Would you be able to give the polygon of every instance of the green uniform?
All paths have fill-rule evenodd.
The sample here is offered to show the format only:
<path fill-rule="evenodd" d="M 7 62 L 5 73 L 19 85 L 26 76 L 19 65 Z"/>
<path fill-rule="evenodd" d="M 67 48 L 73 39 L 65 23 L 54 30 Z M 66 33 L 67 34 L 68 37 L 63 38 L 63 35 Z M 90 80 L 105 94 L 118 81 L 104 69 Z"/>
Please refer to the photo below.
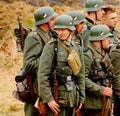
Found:
<path fill-rule="evenodd" d="M 37 74 L 39 62 L 41 53 L 44 45 L 43 43 L 44 43 L 42 38 L 44 37 L 46 40 L 47 41 L 49 40 L 49 36 L 44 32 L 41 29 L 37 28 L 36 27 L 36 31 L 32 31 L 27 37 L 25 40 L 24 53 L 24 57 L 23 61 L 24 65 L 24 68 L 26 72 L 30 72 L 32 79 L 33 82 L 37 90 Z M 39 115 L 38 111 L 34 108 L 34 103 L 25 103 L 25 116 L 37 116 Z M 43 34 L 42 35 L 42 37 L 39 35 Z M 37 95 L 36 96 L 37 98 Z"/>
<path fill-rule="evenodd" d="M 78 75 L 80 76 L 80 78 L 72 75 L 74 74 L 68 72 L 66 73 L 64 72 L 66 67 L 71 71 L 71 68 L 69 67 L 67 62 L 66 59 L 68 56 L 68 52 L 58 41 L 58 49 L 57 58 L 58 74 L 64 74 L 66 75 L 65 79 L 68 76 L 72 76 L 75 79 L 79 78 L 79 84 L 75 84 L 75 82 L 71 80 L 72 81 L 67 81 L 64 83 L 60 83 L 60 81 L 62 82 L 61 78 L 62 78 L 61 76 L 57 76 L 58 82 L 58 97 L 64 99 L 68 100 L 68 103 L 66 104 L 61 104 L 60 107 L 61 113 L 60 111 L 59 116 L 74 116 L 75 114 L 74 109 L 75 111 L 75 107 L 79 105 L 79 103 L 84 103 L 85 95 L 85 86 L 84 69 L 84 65 L 82 49 L 78 49 L 73 40 L 71 43 L 64 41 L 64 43 L 69 49 L 73 50 L 73 49 L 79 54 L 82 65 L 82 67 Z M 54 55 L 54 43 L 52 42 L 50 42 L 45 45 L 45 46 L 40 59 L 40 68 L 38 72 L 38 84 L 39 94 L 42 99 L 44 103 L 47 103 L 53 100 L 54 100 L 53 91 L 53 86 L 51 85 L 55 84 L 53 82 L 53 75 L 51 75 L 53 71 L 52 68 L 53 59 Z M 48 115 L 49 115 L 53 116 L 53 112 L 49 109 L 49 111 Z M 52 81 L 48 81 L 51 80 L 52 80 Z M 80 47 L 79 45 L 78 47 Z M 70 113 L 67 113 L 68 112 Z"/>
<path fill-rule="evenodd" d="M 83 46 L 82 33 L 81 35 L 81 33 L 74 36 L 74 38 L 75 43 L 76 43 L 82 47 L 83 47 Z"/>
<path fill-rule="evenodd" d="M 83 29 L 82 34 L 83 46 L 86 47 L 87 47 L 87 46 L 89 43 L 90 31 L 93 26 L 96 25 L 92 20 L 86 17 L 86 23 Z"/>
<path fill-rule="evenodd" d="M 102 95 L 104 87 L 103 88 L 104 84 L 103 82 L 105 81 L 101 80 L 102 78 L 103 77 L 105 78 L 106 76 L 100 64 L 100 63 L 103 58 L 105 54 L 104 51 L 98 48 L 93 44 L 92 45 L 91 41 L 88 47 L 91 49 L 87 49 L 84 51 L 84 55 L 85 71 L 85 75 L 86 79 L 85 82 L 86 92 L 86 96 L 84 106 L 82 110 L 83 110 L 83 116 L 100 116 L 101 114 L 103 103 L 104 97 Z M 95 78 L 93 78 L 97 76 L 94 74 L 97 74 L 101 79 Z"/>
<path fill-rule="evenodd" d="M 118 43 L 119 39 L 118 38 L 118 32 L 115 28 L 111 30 L 112 35 L 113 33 L 113 37 L 111 37 L 111 39 L 110 43 L 113 44 Z"/>
<path fill-rule="evenodd" d="M 115 48 L 112 50 L 110 55 L 112 64 L 114 68 L 115 77 L 113 78 L 112 83 L 113 92 L 114 100 L 114 116 L 120 116 L 120 109 L 119 111 L 120 105 L 120 44 L 119 42 L 116 46 L 115 44 Z"/>

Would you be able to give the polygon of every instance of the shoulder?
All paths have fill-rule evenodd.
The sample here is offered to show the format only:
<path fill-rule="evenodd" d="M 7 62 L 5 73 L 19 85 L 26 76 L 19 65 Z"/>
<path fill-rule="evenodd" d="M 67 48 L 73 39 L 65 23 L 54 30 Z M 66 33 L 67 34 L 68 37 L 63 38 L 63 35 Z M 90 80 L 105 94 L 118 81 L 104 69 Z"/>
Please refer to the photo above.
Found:
<path fill-rule="evenodd" d="M 32 41 L 32 39 L 39 39 L 39 37 L 36 31 L 31 31 L 27 36 L 25 40 L 27 41 L 30 40 Z"/>
<path fill-rule="evenodd" d="M 93 51 L 89 48 L 87 47 L 83 49 L 83 51 L 84 57 L 88 57 L 89 59 L 93 59 L 94 53 L 93 55 Z"/>
<path fill-rule="evenodd" d="M 51 39 L 51 40 L 46 43 L 44 47 L 45 48 L 49 50 L 53 49 L 54 44 L 54 40 Z"/>
<path fill-rule="evenodd" d="M 37 36 L 37 31 L 33 31 L 35 30 L 31 31 L 28 35 L 28 37 L 33 36 Z"/>

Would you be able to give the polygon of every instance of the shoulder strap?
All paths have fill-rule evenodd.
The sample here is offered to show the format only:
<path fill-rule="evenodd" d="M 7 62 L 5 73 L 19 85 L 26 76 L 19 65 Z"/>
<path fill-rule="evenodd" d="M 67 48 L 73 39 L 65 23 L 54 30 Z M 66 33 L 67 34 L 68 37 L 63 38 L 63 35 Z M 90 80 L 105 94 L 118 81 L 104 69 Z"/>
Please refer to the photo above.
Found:
<path fill-rule="evenodd" d="M 93 63 L 94 63 L 97 68 L 98 66 L 98 65 L 96 61 L 96 57 L 94 52 L 92 48 L 90 46 L 86 47 L 91 51 L 93 59 Z"/>
<path fill-rule="evenodd" d="M 37 31 L 36 31 L 39 36 L 41 37 L 45 44 L 48 42 L 45 38 L 45 36 L 41 33 Z"/>
<path fill-rule="evenodd" d="M 57 59 L 58 47 L 58 43 L 57 39 L 54 39 L 54 63 L 53 61 L 54 65 L 55 69 L 57 66 Z"/>
<path fill-rule="evenodd" d="M 76 39 L 80 40 L 79 41 L 80 46 L 83 46 L 82 34 L 77 34 Z M 75 40 L 75 42 L 76 42 L 76 41 Z"/>
<path fill-rule="evenodd" d="M 71 51 L 70 50 L 62 41 L 58 40 L 58 41 L 70 54 Z"/>
<path fill-rule="evenodd" d="M 91 51 L 94 63 L 96 62 L 95 57 L 95 55 L 91 47 L 90 46 L 86 47 Z"/>
<path fill-rule="evenodd" d="M 87 46 L 87 47 L 92 53 L 94 57 L 95 55 L 95 54 L 93 50 L 90 46 Z M 98 53 L 101 59 L 102 58 L 104 57 L 99 53 Z"/>

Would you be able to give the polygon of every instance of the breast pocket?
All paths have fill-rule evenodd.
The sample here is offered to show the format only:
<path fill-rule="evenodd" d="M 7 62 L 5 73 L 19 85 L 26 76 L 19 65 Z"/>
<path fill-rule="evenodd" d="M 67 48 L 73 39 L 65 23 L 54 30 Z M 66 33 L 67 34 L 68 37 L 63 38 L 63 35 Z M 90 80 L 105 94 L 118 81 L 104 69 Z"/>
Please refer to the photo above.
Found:
<path fill-rule="evenodd" d="M 67 60 L 66 59 L 68 55 L 66 52 L 58 52 L 57 61 L 58 65 L 57 63 L 59 71 L 61 72 L 61 69 L 67 65 Z"/>
<path fill-rule="evenodd" d="M 57 58 L 58 56 L 57 61 L 60 62 L 66 62 L 67 56 L 69 55 L 65 52 L 61 52 L 63 51 L 59 52 L 58 51 L 58 55 Z"/>

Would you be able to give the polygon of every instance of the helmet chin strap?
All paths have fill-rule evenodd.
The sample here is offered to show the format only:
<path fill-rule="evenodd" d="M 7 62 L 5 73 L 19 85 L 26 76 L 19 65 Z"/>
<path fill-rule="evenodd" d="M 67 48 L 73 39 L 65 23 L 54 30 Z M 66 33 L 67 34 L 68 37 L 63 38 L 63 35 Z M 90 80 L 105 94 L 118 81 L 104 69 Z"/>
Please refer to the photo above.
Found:
<path fill-rule="evenodd" d="M 102 40 L 100 40 L 101 47 L 102 48 L 100 49 L 105 51 L 103 47 Z"/>
<path fill-rule="evenodd" d="M 106 54 L 107 53 L 109 52 L 109 47 L 107 48 L 103 48 L 102 40 L 100 40 L 101 46 L 101 50 L 104 50 Z"/>
<path fill-rule="evenodd" d="M 97 12 L 95 12 L 95 20 L 96 22 L 94 23 L 97 23 Z"/>
<path fill-rule="evenodd" d="M 48 26 L 50 32 L 51 30 L 49 23 L 48 22 L 46 23 Z"/>

